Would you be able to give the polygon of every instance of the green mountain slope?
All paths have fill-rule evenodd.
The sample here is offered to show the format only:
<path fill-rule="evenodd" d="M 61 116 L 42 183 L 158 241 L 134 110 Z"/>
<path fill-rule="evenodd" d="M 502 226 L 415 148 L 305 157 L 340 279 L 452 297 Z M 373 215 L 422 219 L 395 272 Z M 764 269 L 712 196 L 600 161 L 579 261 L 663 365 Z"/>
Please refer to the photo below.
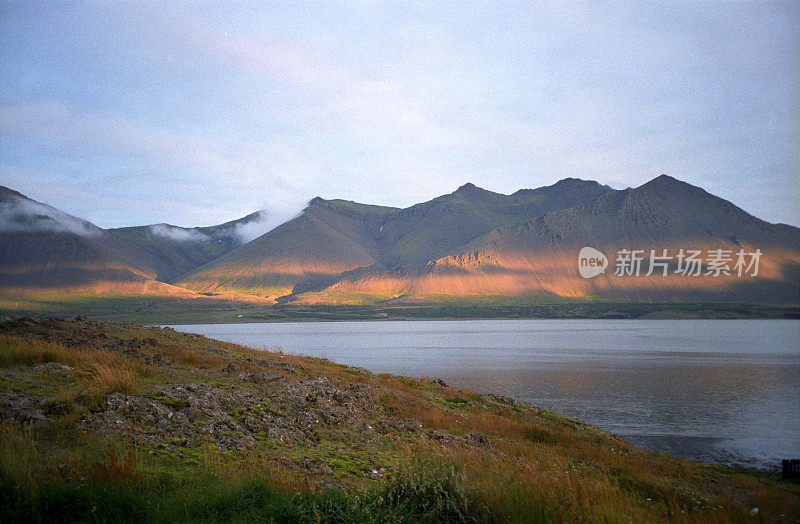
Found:
<path fill-rule="evenodd" d="M 287 295 L 299 282 L 311 287 L 332 283 L 337 275 L 350 270 L 379 264 L 379 247 L 372 233 L 379 229 L 381 221 L 393 208 L 371 206 L 336 200 L 328 201 L 317 198 L 312 200 L 302 214 L 249 243 L 234 250 L 191 273 L 180 281 L 180 285 L 204 292 L 237 291 L 275 297 Z"/>
<path fill-rule="evenodd" d="M 780 224 L 770 224 L 747 213 L 733 204 L 702 189 L 665 175 L 661 175 L 637 188 L 611 192 L 583 204 L 537 217 L 512 227 L 499 228 L 469 247 L 478 250 L 523 251 L 551 246 L 613 246 L 656 244 L 663 242 L 700 240 L 704 242 L 715 239 L 727 244 L 736 245 L 740 244 L 778 246 L 795 250 L 800 249 L 800 239 L 797 228 Z"/>
<path fill-rule="evenodd" d="M 215 226 L 192 228 L 183 228 L 166 224 L 158 224 L 114 229 L 108 230 L 138 246 L 152 256 L 155 262 L 156 278 L 164 282 L 170 282 L 245 243 L 251 239 L 253 227 L 262 222 L 260 211 L 239 219 Z"/>
<path fill-rule="evenodd" d="M 460 252 L 405 271 L 376 271 L 341 280 L 315 296 L 301 297 L 301 301 L 320 302 L 326 296 L 469 296 L 526 295 L 651 300 L 692 300 L 784 303 L 797 304 L 800 300 L 800 229 L 782 224 L 770 224 L 699 188 L 667 176 L 661 176 L 637 188 L 608 192 L 584 203 L 538 216 L 512 226 L 501 227 L 471 242 Z M 705 264 L 698 276 L 677 275 L 677 254 L 682 250 L 701 250 L 704 256 L 716 249 L 729 250 L 731 258 L 729 268 L 733 269 L 738 251 L 749 253 L 761 250 L 758 275 L 743 278 L 734 271 L 727 275 L 708 274 L 709 265 Z M 581 278 L 578 269 L 578 253 L 584 245 L 599 249 L 611 260 L 606 272 L 592 279 Z M 622 249 L 641 250 L 644 259 L 640 276 L 615 275 L 614 256 Z M 664 248 L 669 256 L 667 274 L 646 275 L 651 250 L 662 256 Z"/>
<path fill-rule="evenodd" d="M 491 192 L 466 184 L 453 193 L 404 209 L 371 206 L 336 200 L 313 199 L 300 216 L 246 245 L 236 249 L 193 272 L 179 281 L 180 285 L 204 292 L 237 291 L 275 297 L 319 290 L 345 276 L 354 276 L 370 271 L 389 269 L 396 270 L 409 269 L 462 249 L 471 241 L 503 225 L 514 224 L 556 209 L 562 209 L 607 193 L 612 190 L 595 182 L 567 179 L 552 186 L 505 195 Z"/>
<path fill-rule="evenodd" d="M 800 228 L 766 222 L 699 188 L 664 175 L 638 187 L 618 191 L 591 181 L 566 179 L 547 187 L 519 191 L 507 196 L 467 184 L 446 195 L 403 209 L 316 198 L 297 217 L 269 231 L 259 213 L 213 227 L 181 228 L 165 224 L 104 230 L 5 188 L 0 188 L 0 290 L 77 288 L 84 291 L 119 290 L 124 282 L 129 293 L 152 292 L 237 296 L 259 302 L 280 301 L 304 304 L 397 301 L 432 301 L 519 296 L 534 301 L 555 297 L 647 301 L 711 301 L 800 304 Z M 737 253 L 761 253 L 758 275 L 711 274 L 706 260 L 697 276 L 678 275 L 678 251 L 701 250 L 706 257 L 714 250 L 728 250 L 731 270 Z M 579 276 L 578 253 L 584 245 L 601 250 L 610 260 L 605 272 L 590 279 Z M 623 250 L 641 250 L 641 275 L 615 275 L 615 256 Z M 660 277 L 646 277 L 650 252 L 671 254 Z M 144 291 L 132 284 L 146 284 Z"/>
<path fill-rule="evenodd" d="M 385 248 L 384 266 L 394 269 L 411 268 L 462 249 L 468 242 L 502 226 L 511 225 L 554 210 L 572 206 L 604 194 L 611 189 L 598 183 L 572 179 L 565 179 L 551 186 L 532 190 L 522 190 L 508 196 L 484 190 L 471 184 L 466 184 L 453 193 L 395 212 L 387 218 L 379 238 Z"/>

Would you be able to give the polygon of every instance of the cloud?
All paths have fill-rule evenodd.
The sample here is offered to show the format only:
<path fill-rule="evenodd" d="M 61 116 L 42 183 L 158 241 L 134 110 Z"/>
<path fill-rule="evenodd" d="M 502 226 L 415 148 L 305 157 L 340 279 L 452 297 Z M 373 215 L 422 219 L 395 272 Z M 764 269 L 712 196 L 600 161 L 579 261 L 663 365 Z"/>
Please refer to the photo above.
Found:
<path fill-rule="evenodd" d="M 232 238 L 243 244 L 251 241 L 261 236 L 297 214 L 291 215 L 262 210 L 248 216 L 246 221 L 241 221 L 229 226 L 217 228 L 210 235 L 197 228 L 186 228 L 178 227 L 167 224 L 157 224 L 148 226 L 152 234 L 180 242 L 201 242 L 226 238 Z"/>
<path fill-rule="evenodd" d="M 200 242 L 210 240 L 209 236 L 201 232 L 195 228 L 182 228 L 173 226 L 166 224 L 156 224 L 149 227 L 152 234 L 176 241 L 185 242 Z"/>
<path fill-rule="evenodd" d="M 90 223 L 67 214 L 49 206 L 30 200 L 19 198 L 14 195 L 0 203 L 0 231 L 9 232 L 52 232 L 69 233 L 86 237 L 102 235 L 102 230 Z"/>
<path fill-rule="evenodd" d="M 234 227 L 233 234 L 239 238 L 242 243 L 247 243 L 259 237 L 277 226 L 280 222 L 276 223 L 275 217 L 271 218 L 269 213 L 265 210 L 260 210 L 252 220 L 238 224 Z"/>
<path fill-rule="evenodd" d="M 279 216 L 286 215 L 281 209 L 292 202 L 293 214 L 314 192 L 309 181 L 323 170 L 294 143 L 280 138 L 247 138 L 209 133 L 169 129 L 147 121 L 113 112 L 75 112 L 62 103 L 50 101 L 0 105 L 0 128 L 15 137 L 15 144 L 31 144 L 31 158 L 70 158 L 74 166 L 86 166 L 73 174 L 62 170 L 45 172 L 41 167 L 6 169 L 4 173 L 16 190 L 41 197 L 47 196 L 49 181 L 59 176 L 59 190 L 46 201 L 76 211 L 74 200 L 61 192 L 69 188 L 78 201 L 85 202 L 90 185 L 93 207 L 84 213 L 104 227 L 122 227 L 131 225 L 131 220 L 114 218 L 111 211 L 127 215 L 131 213 L 131 197 L 137 200 L 147 198 L 147 204 L 138 207 L 144 222 L 167 221 L 189 226 L 210 225 L 224 221 L 224 215 L 241 216 L 241 212 L 261 205 Z M 153 178 L 158 178 L 159 196 L 152 198 Z M 104 209 L 97 208 L 98 200 L 117 201 Z M 111 165 L 111 170 L 96 172 L 97 165 Z M 264 195 L 272 197 L 267 205 L 259 204 L 265 200 Z M 197 191 L 200 186 L 214 191 Z"/>
<path fill-rule="evenodd" d="M 263 206 L 271 217 L 284 216 L 284 200 L 305 201 L 316 195 L 404 207 L 453 189 L 468 180 L 500 193 L 544 185 L 568 176 L 591 178 L 619 187 L 634 186 L 664 171 L 723 194 L 763 218 L 797 223 L 797 93 L 796 4 L 676 4 L 655 9 L 649 4 L 542 6 L 532 9 L 526 3 L 428 4 L 331 3 L 307 7 L 199 2 L 170 7 L 152 3 L 89 9 L 77 3 L 53 13 L 9 6 L 0 24 L 12 38 L 0 56 L 8 81 L 0 84 L 0 168 L 15 187 L 104 227 L 159 222 L 189 226 L 217 224 Z M 48 171 L 43 184 L 9 172 Z M 68 188 L 76 197 L 57 194 L 49 187 Z M 738 184 L 744 177 L 758 184 Z"/>
<path fill-rule="evenodd" d="M 241 243 L 247 243 L 252 241 L 270 231 L 276 227 L 297 216 L 299 213 L 290 206 L 282 210 L 275 211 L 261 210 L 249 216 L 247 221 L 237 223 L 230 229 L 223 234 L 225 234 L 236 237 Z"/>

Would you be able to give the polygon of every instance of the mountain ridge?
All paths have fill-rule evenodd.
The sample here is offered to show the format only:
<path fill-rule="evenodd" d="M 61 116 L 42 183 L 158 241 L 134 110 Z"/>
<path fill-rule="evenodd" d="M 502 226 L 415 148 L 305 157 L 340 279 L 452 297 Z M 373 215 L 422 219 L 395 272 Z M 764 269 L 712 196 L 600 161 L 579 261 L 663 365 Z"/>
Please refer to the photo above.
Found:
<path fill-rule="evenodd" d="M 194 295 L 191 291 L 170 285 L 169 279 L 188 264 L 196 266 L 196 261 L 186 260 L 179 248 L 198 251 L 198 238 L 168 239 L 170 231 L 203 236 L 220 231 L 232 231 L 236 225 L 253 222 L 255 214 L 217 226 L 201 228 L 182 228 L 165 224 L 105 229 L 30 198 L 10 188 L 0 185 L 0 292 L 7 295 L 17 293 L 48 293 L 60 290 L 93 292 L 114 291 L 148 294 L 179 294 Z M 181 261 L 171 273 L 172 258 Z M 216 250 L 229 249 L 236 246 L 224 246 Z M 158 228 L 162 228 L 165 234 L 157 234 Z"/>
<path fill-rule="evenodd" d="M 505 296 L 602 298 L 648 300 L 749 300 L 771 303 L 800 303 L 800 228 L 766 222 L 701 188 L 663 174 L 635 188 L 617 190 L 594 181 L 567 177 L 549 186 L 500 194 L 466 183 L 450 193 L 405 208 L 371 205 L 340 199 L 313 198 L 299 215 L 272 229 L 258 230 L 262 218 L 259 212 L 216 226 L 185 228 L 164 223 L 105 230 L 0 186 L 0 239 L 5 238 L 6 251 L 0 250 L 0 291 L 37 286 L 50 290 L 64 285 L 109 288 L 140 285 L 154 292 L 250 297 L 274 302 L 321 303 L 368 303 L 403 300 L 437 301 L 444 297 Z M 764 250 L 760 276 L 749 280 L 697 278 L 691 281 L 671 273 L 660 279 L 623 279 L 609 271 L 593 279 L 583 279 L 577 273 L 577 250 L 588 245 L 611 254 L 620 248 L 653 249 L 691 249 Z M 50 253 L 45 244 L 59 246 L 63 252 Z M 9 246 L 28 255 L 16 259 Z"/>

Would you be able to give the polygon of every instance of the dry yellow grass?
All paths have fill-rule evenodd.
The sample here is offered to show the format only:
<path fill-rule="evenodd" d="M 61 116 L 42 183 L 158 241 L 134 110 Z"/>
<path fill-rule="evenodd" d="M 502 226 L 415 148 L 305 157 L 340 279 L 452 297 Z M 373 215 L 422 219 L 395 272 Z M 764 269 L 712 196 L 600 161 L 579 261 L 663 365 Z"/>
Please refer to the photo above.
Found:
<path fill-rule="evenodd" d="M 27 339 L 19 337 L 6 335 L 0 335 L 0 366 L 7 367 L 18 365 L 24 365 L 28 366 L 52 362 L 75 366 L 82 360 L 81 351 L 73 351 L 61 345 L 37 339 Z"/>
<path fill-rule="evenodd" d="M 116 392 L 130 394 L 140 391 L 139 377 L 147 374 L 146 367 L 119 353 L 80 347 L 68 348 L 60 344 L 39 340 L 30 340 L 14 336 L 0 335 L 0 364 L 4 367 L 41 364 L 51 362 L 67 365 L 74 368 L 74 373 L 78 379 L 78 387 L 63 395 L 63 400 L 73 400 L 83 398 L 99 401 L 109 394 Z"/>

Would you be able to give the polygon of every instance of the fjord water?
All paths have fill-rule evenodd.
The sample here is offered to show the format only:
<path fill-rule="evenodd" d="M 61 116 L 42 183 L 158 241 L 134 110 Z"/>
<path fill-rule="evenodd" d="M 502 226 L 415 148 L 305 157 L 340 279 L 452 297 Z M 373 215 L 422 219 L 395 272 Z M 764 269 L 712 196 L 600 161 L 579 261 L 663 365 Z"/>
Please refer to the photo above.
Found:
<path fill-rule="evenodd" d="M 510 396 L 611 431 L 640 446 L 697 460 L 775 470 L 783 458 L 800 458 L 800 322 L 793 320 L 473 320 L 465 321 L 403 321 L 219 324 L 172 326 L 176 329 L 253 347 L 321 357 L 378 372 L 441 378 L 451 385 Z"/>

